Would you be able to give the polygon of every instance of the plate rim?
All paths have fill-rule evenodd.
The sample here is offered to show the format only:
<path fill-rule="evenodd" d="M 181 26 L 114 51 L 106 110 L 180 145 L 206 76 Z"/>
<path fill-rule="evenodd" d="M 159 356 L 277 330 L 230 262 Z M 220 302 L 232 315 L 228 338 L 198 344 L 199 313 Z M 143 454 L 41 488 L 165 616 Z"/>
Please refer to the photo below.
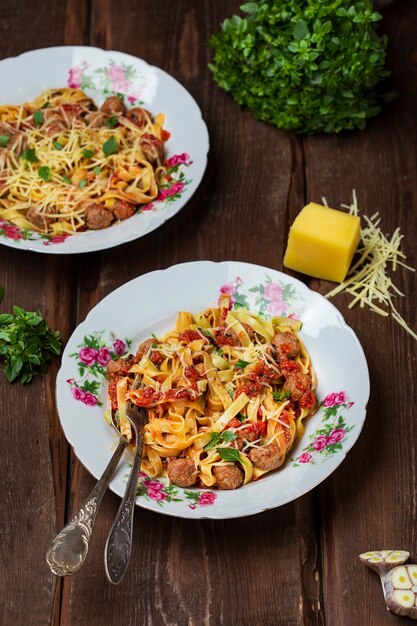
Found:
<path fill-rule="evenodd" d="M 327 480 L 342 463 L 359 438 L 365 423 L 370 395 L 370 383 L 369 368 L 364 350 L 355 332 L 346 322 L 343 315 L 336 306 L 319 293 L 313 290 L 300 280 L 279 270 L 261 265 L 242 261 L 231 260 L 215 261 L 207 259 L 174 264 L 162 269 L 153 270 L 140 275 L 120 285 L 105 296 L 90 310 L 82 321 L 78 324 L 69 338 L 62 354 L 61 366 L 57 374 L 55 389 L 55 404 L 65 438 L 71 447 L 77 459 L 83 466 L 97 481 L 99 477 L 80 459 L 76 452 L 75 445 L 68 437 L 63 426 L 59 408 L 58 398 L 59 394 L 59 384 L 64 376 L 62 362 L 67 351 L 69 344 L 75 333 L 83 332 L 83 326 L 87 323 L 98 306 L 114 295 L 117 291 L 146 276 L 150 276 L 187 266 L 197 266 L 201 264 L 209 264 L 217 266 L 235 264 L 246 266 L 251 269 L 275 272 L 289 280 L 302 289 L 320 299 L 324 299 L 340 323 L 344 330 L 349 332 L 350 336 L 359 352 L 365 368 L 366 378 L 366 383 L 364 396 L 361 400 L 363 404 L 363 418 L 361 422 L 356 424 L 355 435 L 347 441 L 346 446 L 332 461 L 326 474 L 311 485 L 301 488 L 296 496 L 290 496 L 278 504 L 271 504 L 249 512 L 233 512 L 217 514 L 213 509 L 204 509 L 204 514 L 189 515 L 177 510 L 156 509 L 151 503 L 143 499 L 136 498 L 136 505 L 151 511 L 174 517 L 197 520 L 206 519 L 235 519 L 255 515 L 273 509 L 279 508 L 305 495 Z M 109 487 L 112 492 L 120 498 L 122 497 L 110 483 Z M 118 472 L 122 466 L 120 462 Z"/>

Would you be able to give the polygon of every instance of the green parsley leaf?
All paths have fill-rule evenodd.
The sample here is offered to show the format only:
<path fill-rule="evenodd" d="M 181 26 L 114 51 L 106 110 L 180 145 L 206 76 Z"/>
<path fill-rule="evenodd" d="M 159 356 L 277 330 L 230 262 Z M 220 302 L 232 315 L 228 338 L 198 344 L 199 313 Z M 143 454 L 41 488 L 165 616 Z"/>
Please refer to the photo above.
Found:
<path fill-rule="evenodd" d="M 38 174 L 40 178 L 42 178 L 45 182 L 49 182 L 47 181 L 51 180 L 51 168 L 48 166 L 41 166 L 38 170 Z"/>
<path fill-rule="evenodd" d="M 118 151 L 119 147 L 119 145 L 115 137 L 111 136 L 103 145 L 102 148 L 104 155 L 107 157 L 113 154 Z"/>
<path fill-rule="evenodd" d="M 0 135 L 0 147 L 6 147 L 8 144 L 10 140 L 10 137 L 6 135 Z"/>
<path fill-rule="evenodd" d="M 39 160 L 37 156 L 36 157 L 36 152 L 34 148 L 28 148 L 21 153 L 20 157 L 29 162 L 38 162 Z"/>
<path fill-rule="evenodd" d="M 41 110 L 36 110 L 33 116 L 33 120 L 34 120 L 36 126 L 39 127 L 43 124 L 44 118 L 43 114 Z"/>
<path fill-rule="evenodd" d="M 87 159 L 91 159 L 93 157 L 94 153 L 94 151 L 90 149 L 84 149 L 82 152 L 83 156 Z"/>
<path fill-rule="evenodd" d="M 114 128 L 118 123 L 118 119 L 116 116 L 112 116 L 107 120 L 106 124 L 108 128 Z"/>
<path fill-rule="evenodd" d="M 207 451 L 213 448 L 222 442 L 229 442 L 234 441 L 237 437 L 237 435 L 231 431 L 227 430 L 220 433 L 216 431 L 211 434 L 211 438 L 209 442 L 203 449 Z"/>
<path fill-rule="evenodd" d="M 236 439 L 238 437 L 237 436 L 234 432 L 227 430 L 225 431 L 223 431 L 220 436 L 220 440 L 223 442 L 230 442 Z"/>
<path fill-rule="evenodd" d="M 29 383 L 37 373 L 45 373 L 49 362 L 53 355 L 59 355 L 61 351 L 60 335 L 58 331 L 52 331 L 41 314 L 26 311 L 19 307 L 13 306 L 13 314 L 0 314 L 0 359 L 4 361 L 4 374 L 10 383 L 20 378 L 21 383 Z"/>
<path fill-rule="evenodd" d="M 67 184 L 72 185 L 72 181 L 71 178 L 65 175 L 63 175 L 62 178 L 63 182 L 65 182 Z"/>
<path fill-rule="evenodd" d="M 62 150 L 64 146 L 59 142 L 57 141 L 53 143 L 54 148 L 58 150 Z"/>
<path fill-rule="evenodd" d="M 48 101 L 46 101 L 42 106 L 43 109 L 48 108 L 52 107 L 51 106 L 51 103 Z"/>
<path fill-rule="evenodd" d="M 234 448 L 223 448 L 219 447 L 221 448 L 217 448 L 217 451 L 220 456 L 223 460 L 235 462 L 239 462 L 240 460 L 240 454 L 238 450 Z"/>
<path fill-rule="evenodd" d="M 246 416 L 242 413 L 240 412 L 237 416 L 236 414 L 237 419 L 239 419 L 241 423 L 242 422 L 246 419 Z"/>
<path fill-rule="evenodd" d="M 368 119 L 378 114 L 389 95 L 378 87 L 389 74 L 385 66 L 387 43 L 386 35 L 380 36 L 375 30 L 375 22 L 382 17 L 374 11 L 372 0 L 317 0 L 313 2 L 260 0 L 256 2 L 248 2 L 240 7 L 246 15 L 237 15 L 223 21 L 219 30 L 212 35 L 208 43 L 214 54 L 209 68 L 220 87 L 231 94 L 239 106 L 247 106 L 258 120 L 268 122 L 280 128 L 298 133 L 339 132 L 343 129 L 364 129 Z"/>
<path fill-rule="evenodd" d="M 236 362 L 235 367 L 236 367 L 240 369 L 244 369 L 246 366 L 250 364 L 251 363 L 240 359 Z"/>
<path fill-rule="evenodd" d="M 87 184 L 87 179 L 85 178 L 81 180 L 80 181 L 78 184 L 78 188 L 80 189 L 84 188 Z"/>
<path fill-rule="evenodd" d="M 95 166 L 93 170 L 93 174 L 97 176 L 101 172 L 101 168 L 99 166 Z"/>
<path fill-rule="evenodd" d="M 275 392 L 272 392 L 272 396 L 274 400 L 280 402 L 291 397 L 291 394 L 289 390 L 285 391 L 285 392 L 281 389 L 280 389 Z"/>

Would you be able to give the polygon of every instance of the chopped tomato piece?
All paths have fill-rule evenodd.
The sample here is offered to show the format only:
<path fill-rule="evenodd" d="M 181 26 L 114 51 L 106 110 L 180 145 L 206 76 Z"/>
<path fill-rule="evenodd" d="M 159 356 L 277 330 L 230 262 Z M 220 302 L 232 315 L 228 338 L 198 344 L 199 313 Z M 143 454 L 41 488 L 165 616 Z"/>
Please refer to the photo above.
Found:
<path fill-rule="evenodd" d="M 259 393 L 262 386 L 260 382 L 252 381 L 248 383 L 237 389 L 235 396 L 236 397 L 238 397 L 241 393 L 245 393 L 247 396 L 252 397 L 256 397 Z"/>
<path fill-rule="evenodd" d="M 258 433 L 263 437 L 265 437 L 267 432 L 267 422 L 265 421 L 258 421 L 254 423 L 254 425 L 257 429 Z"/>
<path fill-rule="evenodd" d="M 234 417 L 228 422 L 224 428 L 224 430 L 228 430 L 230 428 L 236 428 L 240 426 L 241 424 L 240 420 L 238 418 Z"/>
<path fill-rule="evenodd" d="M 151 356 L 151 360 L 154 364 L 159 365 L 165 360 L 165 358 L 158 350 L 154 350 L 156 351 L 153 351 Z"/>
<path fill-rule="evenodd" d="M 196 369 L 195 367 L 191 366 L 185 368 L 184 373 L 185 377 L 192 381 L 196 381 L 200 379 L 201 377 L 199 373 Z"/>
<path fill-rule="evenodd" d="M 281 360 L 280 364 L 285 376 L 293 372 L 299 372 L 300 370 L 300 366 L 295 361 L 291 360 L 287 359 L 289 360 Z"/>
<path fill-rule="evenodd" d="M 111 408 L 114 410 L 118 410 L 117 397 L 117 380 L 114 380 L 108 383 L 108 393 L 110 400 L 111 404 Z"/>
<path fill-rule="evenodd" d="M 178 340 L 182 341 L 186 341 L 184 342 L 189 343 L 192 341 L 197 340 L 202 338 L 199 332 L 195 330 L 188 329 L 179 334 Z"/>

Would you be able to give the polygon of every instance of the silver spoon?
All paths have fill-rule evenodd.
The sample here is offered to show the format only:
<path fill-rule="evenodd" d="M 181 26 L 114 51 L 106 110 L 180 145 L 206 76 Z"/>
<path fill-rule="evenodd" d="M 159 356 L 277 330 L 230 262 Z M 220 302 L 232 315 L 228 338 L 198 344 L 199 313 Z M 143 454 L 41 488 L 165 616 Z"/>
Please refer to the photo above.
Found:
<path fill-rule="evenodd" d="M 128 401 L 126 405 L 126 415 L 133 428 L 135 435 L 135 445 L 134 458 L 124 496 L 107 540 L 105 548 L 105 569 L 108 580 L 114 584 L 120 583 L 127 569 L 129 563 L 132 545 L 133 525 L 133 519 L 135 507 L 139 470 L 141 465 L 144 439 L 144 427 L 148 420 L 147 411 L 141 407 L 139 407 Z"/>
<path fill-rule="evenodd" d="M 59 576 L 73 575 L 80 570 L 87 556 L 93 528 L 98 510 L 104 495 L 113 476 L 124 451 L 130 442 L 122 436 L 115 451 L 101 477 L 87 498 L 83 502 L 78 511 L 53 541 L 46 555 L 47 562 L 52 572 Z"/>

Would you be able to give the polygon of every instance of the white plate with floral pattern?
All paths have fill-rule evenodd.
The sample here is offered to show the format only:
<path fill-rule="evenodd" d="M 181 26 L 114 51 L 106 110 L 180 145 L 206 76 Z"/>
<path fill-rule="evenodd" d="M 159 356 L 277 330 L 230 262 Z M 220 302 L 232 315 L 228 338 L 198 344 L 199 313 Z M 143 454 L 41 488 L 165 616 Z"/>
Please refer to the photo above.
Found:
<path fill-rule="evenodd" d="M 182 489 L 170 484 L 166 478 L 150 479 L 142 473 L 139 479 L 137 504 L 151 510 L 181 517 L 225 519 L 249 515 L 282 505 L 306 493 L 330 475 L 343 460 L 357 439 L 364 423 L 369 392 L 369 375 L 365 357 L 358 339 L 336 308 L 320 295 L 310 290 L 301 282 L 275 270 L 240 262 L 217 263 L 203 261 L 182 264 L 143 275 L 121 286 L 101 301 L 73 333 L 65 349 L 57 379 L 56 395 L 59 414 L 65 434 L 80 461 L 96 478 L 100 477 L 116 445 L 117 435 L 103 417 L 108 405 L 106 393 L 105 367 L 110 358 L 134 349 L 153 333 L 158 336 L 173 328 L 178 310 L 198 312 L 216 303 L 221 292 L 231 294 L 234 307 L 246 307 L 265 316 L 286 315 L 302 319 L 301 335 L 311 356 L 318 380 L 316 392 L 320 406 L 319 410 L 307 423 L 304 436 L 291 452 L 284 466 L 259 480 L 233 491 Z M 124 493 L 131 455 L 127 452 L 111 484 L 111 489 L 121 497 Z M 130 302 L 128 307 L 119 306 L 123 302 Z"/>
<path fill-rule="evenodd" d="M 160 226 L 178 212 L 192 196 L 201 181 L 206 167 L 209 144 L 207 128 L 198 105 L 186 89 L 168 73 L 128 54 L 90 47 L 72 46 L 38 49 L 0 62 L 0 104 L 18 104 L 32 100 L 46 89 L 61 87 L 81 88 L 100 105 L 108 95 L 123 94 L 127 106 L 144 106 L 154 114 L 165 113 L 166 117 L 165 127 L 172 135 L 165 145 L 168 171 L 172 178 L 169 184 L 161 190 L 157 200 L 143 207 L 141 212 L 122 222 L 99 231 L 91 231 L 70 236 L 43 235 L 31 230 L 24 229 L 0 219 L 0 243 L 15 248 L 55 254 L 83 253 L 110 248 L 143 236 Z"/>

